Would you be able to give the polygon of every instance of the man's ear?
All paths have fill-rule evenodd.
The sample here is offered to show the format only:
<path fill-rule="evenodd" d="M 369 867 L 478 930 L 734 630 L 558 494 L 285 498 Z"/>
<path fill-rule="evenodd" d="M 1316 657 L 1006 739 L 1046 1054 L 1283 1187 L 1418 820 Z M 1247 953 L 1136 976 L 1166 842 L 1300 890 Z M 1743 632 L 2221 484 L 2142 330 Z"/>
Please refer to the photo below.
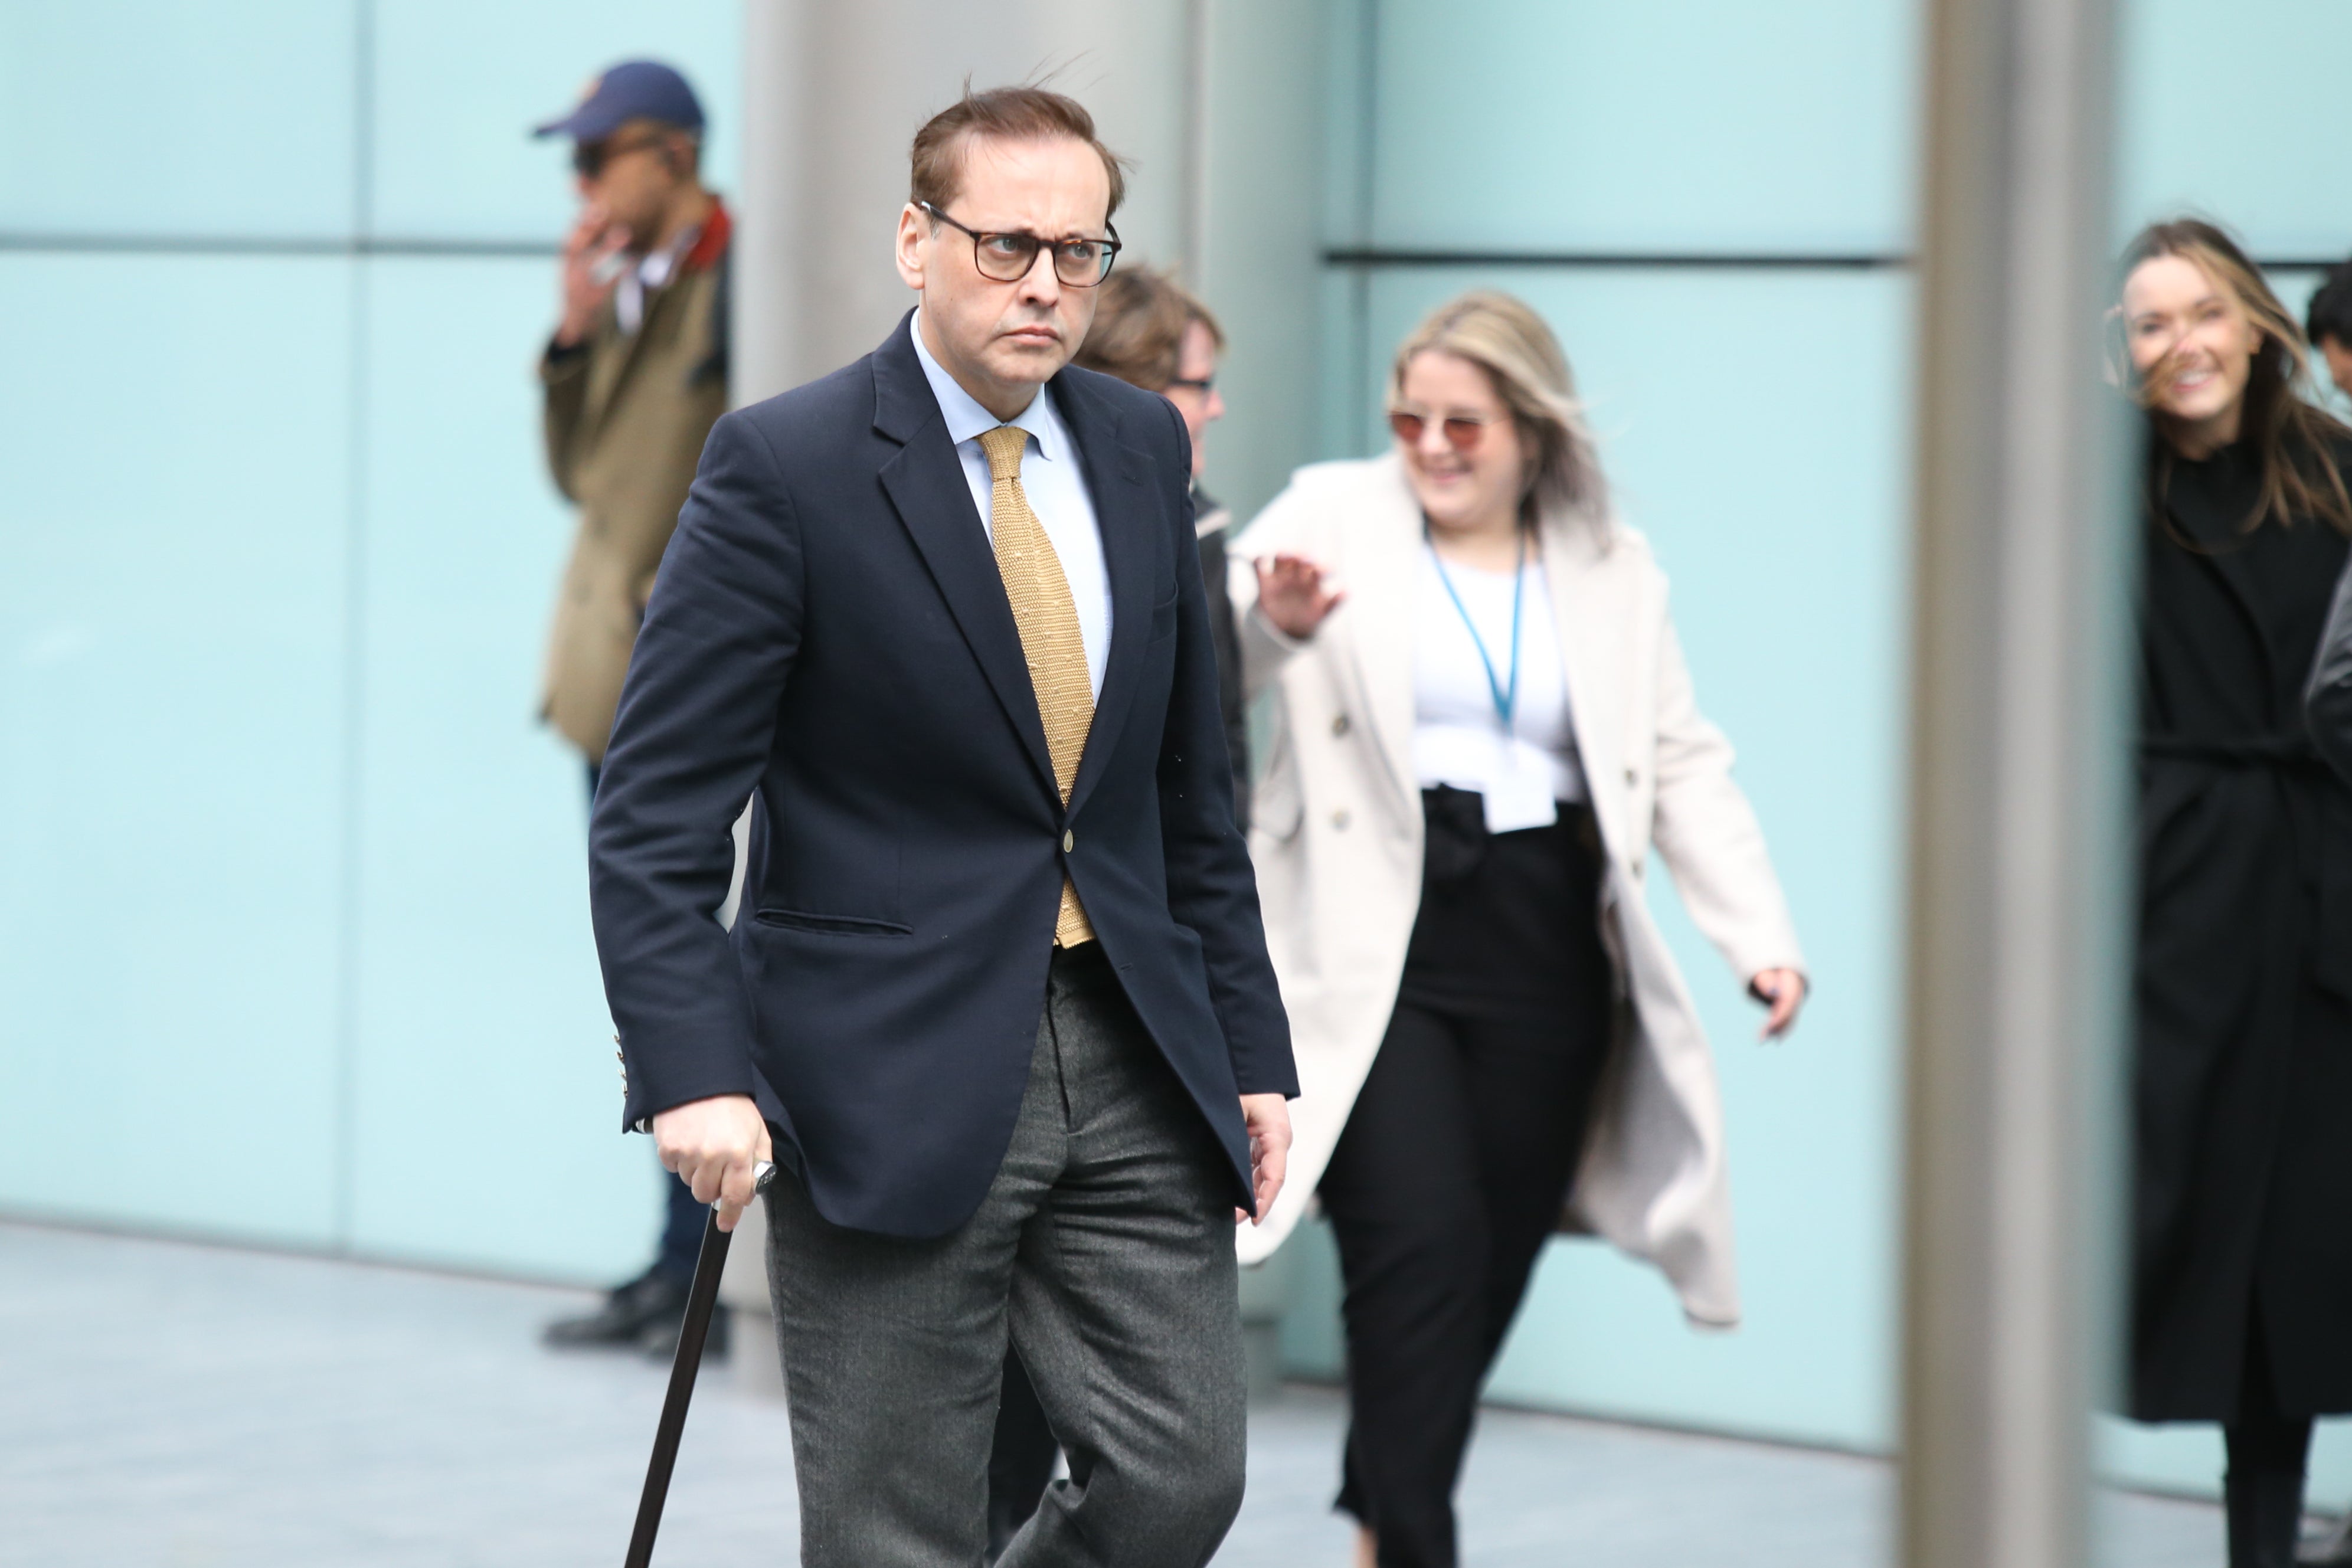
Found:
<path fill-rule="evenodd" d="M 927 235 L 927 216 L 911 203 L 902 206 L 893 259 L 902 281 L 909 287 L 919 292 L 925 287 L 925 260 L 921 242 Z"/>

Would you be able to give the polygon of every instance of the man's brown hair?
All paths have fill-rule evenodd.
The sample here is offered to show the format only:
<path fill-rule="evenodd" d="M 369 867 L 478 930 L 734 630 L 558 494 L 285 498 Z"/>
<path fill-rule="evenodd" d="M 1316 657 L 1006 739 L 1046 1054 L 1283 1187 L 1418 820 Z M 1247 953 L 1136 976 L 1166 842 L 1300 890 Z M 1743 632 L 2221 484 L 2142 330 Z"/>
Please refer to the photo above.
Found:
<path fill-rule="evenodd" d="M 1178 379 L 1184 335 L 1193 320 L 1203 324 L 1219 351 L 1225 346 L 1223 331 L 1207 308 L 1167 274 L 1141 265 L 1114 272 L 1100 287 L 1093 323 L 1073 362 L 1080 367 L 1109 374 L 1148 391 L 1163 392 Z"/>
<path fill-rule="evenodd" d="M 1109 180 L 1106 223 L 1122 204 L 1125 193 L 1124 162 L 1098 138 L 1091 114 L 1074 99 L 1036 86 L 1006 87 L 973 93 L 967 85 L 962 98 L 928 120 L 915 135 L 910 154 L 910 203 L 943 212 L 960 193 L 968 145 L 982 136 L 1018 141 L 1069 138 L 1090 146 L 1101 160 Z"/>

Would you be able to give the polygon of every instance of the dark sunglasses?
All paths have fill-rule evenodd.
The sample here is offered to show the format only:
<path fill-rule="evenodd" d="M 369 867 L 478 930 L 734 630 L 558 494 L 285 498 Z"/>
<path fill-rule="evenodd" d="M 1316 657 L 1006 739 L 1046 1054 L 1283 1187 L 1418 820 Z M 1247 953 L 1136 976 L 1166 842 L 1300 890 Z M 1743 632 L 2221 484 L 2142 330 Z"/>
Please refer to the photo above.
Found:
<path fill-rule="evenodd" d="M 1041 250 L 1051 247 L 1056 278 L 1068 287 L 1095 287 L 1107 277 L 1122 245 L 1113 226 L 1108 239 L 1076 238 L 1050 241 L 1025 232 L 985 232 L 971 229 L 926 202 L 919 205 L 934 219 L 966 234 L 973 242 L 976 267 L 985 278 L 1001 282 L 1017 282 L 1028 276 Z"/>
<path fill-rule="evenodd" d="M 1489 418 L 1457 415 L 1444 417 L 1441 423 L 1444 438 L 1457 454 L 1466 456 L 1476 449 L 1483 440 L 1485 428 L 1492 422 Z M 1409 445 L 1419 445 L 1430 421 L 1425 414 L 1392 408 L 1388 414 L 1389 424 L 1397 438 Z"/>
<path fill-rule="evenodd" d="M 667 138 L 668 133 L 658 132 L 625 142 L 610 140 L 576 143 L 572 157 L 572 167 L 579 177 L 593 180 L 614 160 L 630 153 L 660 146 Z"/>

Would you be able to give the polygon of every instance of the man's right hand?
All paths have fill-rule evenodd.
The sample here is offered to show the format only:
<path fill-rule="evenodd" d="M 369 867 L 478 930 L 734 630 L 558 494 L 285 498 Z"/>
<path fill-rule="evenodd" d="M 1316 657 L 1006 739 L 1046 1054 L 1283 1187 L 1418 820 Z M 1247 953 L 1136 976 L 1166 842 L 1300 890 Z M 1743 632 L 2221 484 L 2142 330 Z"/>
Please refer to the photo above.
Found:
<path fill-rule="evenodd" d="M 770 1133 L 751 1097 L 728 1093 L 683 1103 L 655 1115 L 653 1130 L 661 1164 L 687 1182 L 699 1204 L 719 1204 L 719 1228 L 730 1232 L 754 1196 L 755 1165 L 773 1158 Z"/>
<path fill-rule="evenodd" d="M 608 265 L 627 246 L 627 231 L 611 222 L 603 206 L 592 204 L 583 211 L 563 242 L 562 253 L 562 314 L 554 337 L 555 346 L 568 348 L 583 340 L 593 329 L 596 317 L 616 283 L 619 274 Z"/>

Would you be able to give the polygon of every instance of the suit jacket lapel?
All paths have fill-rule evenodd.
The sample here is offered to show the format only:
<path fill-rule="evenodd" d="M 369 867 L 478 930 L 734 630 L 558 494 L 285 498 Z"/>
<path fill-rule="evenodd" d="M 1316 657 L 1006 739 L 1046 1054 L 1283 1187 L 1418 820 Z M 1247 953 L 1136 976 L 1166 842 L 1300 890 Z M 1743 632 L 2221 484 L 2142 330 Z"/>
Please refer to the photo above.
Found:
<path fill-rule="evenodd" d="M 877 402 L 875 427 L 903 446 L 880 470 L 880 480 L 995 695 L 1047 788 L 1058 793 L 1034 688 L 1003 580 L 941 414 L 908 337 L 912 312 L 873 359 Z"/>
<path fill-rule="evenodd" d="M 1074 378 L 1064 373 L 1050 382 L 1059 413 L 1076 445 L 1102 542 L 1112 601 L 1112 632 L 1103 682 L 1069 806 L 1076 812 L 1115 749 L 1136 692 L 1150 632 L 1156 582 L 1152 527 L 1159 517 L 1152 488 L 1150 459 L 1142 450 L 1121 441 L 1118 415 Z"/>

